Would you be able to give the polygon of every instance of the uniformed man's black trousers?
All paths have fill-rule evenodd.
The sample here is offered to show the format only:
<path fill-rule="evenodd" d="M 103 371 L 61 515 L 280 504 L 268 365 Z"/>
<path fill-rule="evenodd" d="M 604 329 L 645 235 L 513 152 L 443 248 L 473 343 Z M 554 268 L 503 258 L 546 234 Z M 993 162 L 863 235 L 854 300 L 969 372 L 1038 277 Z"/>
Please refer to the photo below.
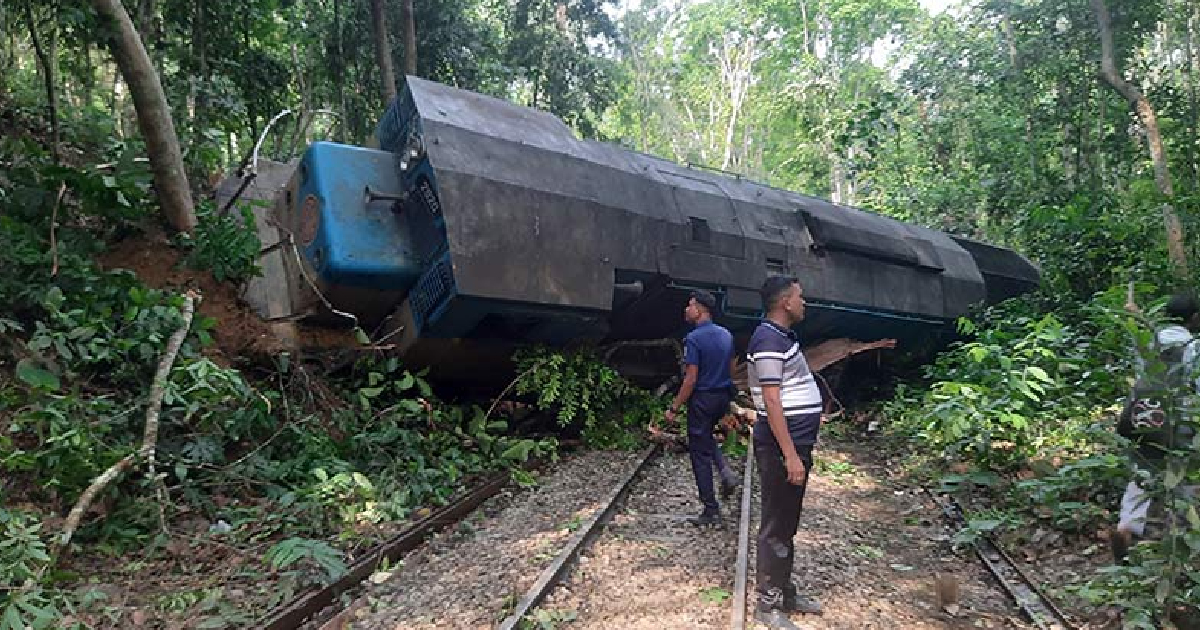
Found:
<path fill-rule="evenodd" d="M 717 423 L 728 411 L 730 399 L 728 389 L 718 391 L 694 392 L 688 400 L 688 444 L 691 463 L 700 498 L 706 513 L 716 514 L 719 510 L 714 484 L 713 474 L 719 453 L 713 431 Z"/>

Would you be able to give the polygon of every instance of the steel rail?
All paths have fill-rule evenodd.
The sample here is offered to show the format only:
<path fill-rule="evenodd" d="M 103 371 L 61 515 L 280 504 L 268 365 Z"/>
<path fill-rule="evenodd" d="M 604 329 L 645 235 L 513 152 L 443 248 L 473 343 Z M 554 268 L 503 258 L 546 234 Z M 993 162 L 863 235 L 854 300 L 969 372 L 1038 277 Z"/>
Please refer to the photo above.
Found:
<path fill-rule="evenodd" d="M 971 543 L 978 557 L 992 575 L 1013 600 L 1024 615 L 1039 628 L 1043 630 L 1075 630 L 1075 627 L 1055 604 L 1016 563 L 991 536 L 986 534 Z M 951 497 L 948 502 L 944 502 L 931 490 L 924 488 L 926 492 L 947 518 L 957 526 L 964 526 L 966 520 L 958 503 Z M 1009 570 L 1019 579 L 1015 582 L 1004 575 Z"/>
<path fill-rule="evenodd" d="M 306 591 L 290 602 L 260 618 L 254 627 L 270 630 L 294 630 L 336 602 L 339 596 L 353 588 L 372 574 L 384 559 L 395 560 L 422 544 L 428 537 L 447 526 L 457 522 L 489 498 L 495 495 L 509 482 L 510 474 L 506 471 L 488 477 L 484 483 L 454 502 L 441 508 L 413 525 L 389 541 L 377 546 L 367 553 L 366 557 L 352 565 L 340 579 L 325 587 Z"/>
<path fill-rule="evenodd" d="M 596 511 L 575 533 L 564 548 L 550 565 L 544 569 L 537 580 L 509 615 L 498 625 L 498 630 L 514 630 L 525 616 L 541 602 L 557 584 L 569 565 L 579 553 L 599 532 L 603 523 L 611 517 L 617 506 L 628 492 L 637 476 L 658 450 L 657 445 L 646 448 L 640 455 L 638 462 L 613 490 L 608 497 L 602 509 Z"/>
<path fill-rule="evenodd" d="M 735 580 L 730 621 L 730 630 L 742 630 L 746 627 L 749 538 L 753 480 L 754 446 L 753 438 L 750 438 L 744 470 L 738 540 L 738 547 L 735 565 Z"/>

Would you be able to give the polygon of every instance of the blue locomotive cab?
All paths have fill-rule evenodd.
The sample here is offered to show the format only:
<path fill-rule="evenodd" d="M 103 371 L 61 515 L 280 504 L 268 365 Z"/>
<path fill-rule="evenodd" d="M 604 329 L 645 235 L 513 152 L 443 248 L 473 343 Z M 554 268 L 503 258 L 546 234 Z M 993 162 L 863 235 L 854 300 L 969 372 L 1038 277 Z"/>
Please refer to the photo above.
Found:
<path fill-rule="evenodd" d="M 406 292 L 416 281 L 422 270 L 420 256 L 406 228 L 399 199 L 401 189 L 396 167 L 396 157 L 393 153 L 319 141 L 308 148 L 297 171 L 298 185 L 292 203 L 300 229 L 296 236 L 304 256 L 323 284 L 333 286 L 365 287 L 379 290 Z"/>

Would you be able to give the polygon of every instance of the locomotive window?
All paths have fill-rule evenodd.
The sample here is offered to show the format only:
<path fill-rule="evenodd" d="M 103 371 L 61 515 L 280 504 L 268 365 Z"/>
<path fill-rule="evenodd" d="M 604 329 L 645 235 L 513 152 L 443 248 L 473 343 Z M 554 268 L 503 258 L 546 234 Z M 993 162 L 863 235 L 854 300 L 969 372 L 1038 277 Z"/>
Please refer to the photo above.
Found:
<path fill-rule="evenodd" d="M 704 243 L 709 243 L 711 239 L 711 232 L 708 223 L 705 219 L 694 217 L 689 217 L 689 222 L 691 229 L 691 240 L 695 242 Z"/>
<path fill-rule="evenodd" d="M 783 273 L 787 271 L 786 264 L 784 260 L 778 258 L 768 257 L 765 260 L 768 271 Z"/>

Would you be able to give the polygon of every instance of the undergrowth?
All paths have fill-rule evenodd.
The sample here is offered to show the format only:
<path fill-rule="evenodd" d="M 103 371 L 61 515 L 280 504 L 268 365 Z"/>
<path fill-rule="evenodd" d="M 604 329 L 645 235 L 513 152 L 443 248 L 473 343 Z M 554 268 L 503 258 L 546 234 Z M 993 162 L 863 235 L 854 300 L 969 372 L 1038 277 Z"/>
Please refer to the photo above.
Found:
<path fill-rule="evenodd" d="M 889 433 L 912 449 L 910 468 L 928 467 L 922 473 L 957 495 L 967 510 L 967 525 L 954 540 L 965 545 L 983 535 L 996 534 L 1019 546 L 1051 531 L 1084 540 L 1114 525 L 1123 489 L 1135 474 L 1129 441 L 1115 433 L 1116 418 L 1132 383 L 1135 356 L 1141 357 L 1142 370 L 1163 370 L 1154 347 L 1152 330 L 1161 325 L 1157 304 L 1146 316 L 1134 316 L 1123 309 L 1125 288 L 1115 287 L 1079 304 L 1042 311 L 1029 300 L 1012 300 L 990 310 L 974 321 L 959 321 L 963 338 L 924 370 L 923 379 L 900 386 L 892 399 L 879 406 L 878 413 L 890 420 Z M 1128 564 L 1112 565 L 1060 589 L 1085 606 L 1113 606 L 1121 610 L 1125 628 L 1159 628 L 1175 611 L 1200 608 L 1200 523 L 1194 503 L 1180 498 L 1180 488 L 1200 481 L 1200 438 L 1169 453 L 1162 468 L 1138 471 L 1140 485 L 1177 515 L 1160 535 L 1137 546 Z M 1171 393 L 1180 422 L 1193 422 L 1197 393 L 1187 386 Z M 1155 287 L 1139 287 L 1144 294 L 1154 295 Z"/>
<path fill-rule="evenodd" d="M 128 270 L 103 271 L 93 260 L 110 242 L 158 228 L 146 166 L 126 158 L 140 148 L 116 144 L 101 156 L 112 168 L 58 166 L 35 144 L 0 138 L 0 269 L 0 438 L 0 628 L 48 627 L 67 618 L 82 626 L 130 627 L 136 618 L 215 628 L 243 626 L 308 586 L 331 582 L 346 571 L 347 554 L 369 547 L 445 503 L 480 476 L 556 455 L 556 441 L 515 438 L 504 418 L 486 418 L 483 409 L 443 403 L 423 376 L 396 360 L 368 354 L 337 376 L 322 375 L 287 353 L 270 364 L 231 366 L 213 351 L 213 339 L 222 322 L 197 315 L 169 375 L 162 402 L 155 478 L 139 465 L 107 486 L 68 548 L 56 557 L 53 549 L 65 515 L 96 476 L 141 446 L 150 384 L 168 337 L 180 326 L 182 297 L 173 289 L 150 289 Z M 185 249 L 182 262 L 229 281 L 253 276 L 259 247 L 248 213 L 219 218 L 208 211 L 191 238 L 175 243 Z M 156 564 L 184 566 L 195 587 L 175 582 L 167 596 L 150 588 L 129 588 L 119 602 L 112 583 L 133 583 Z M 592 433 L 608 431 L 598 422 Z"/>

